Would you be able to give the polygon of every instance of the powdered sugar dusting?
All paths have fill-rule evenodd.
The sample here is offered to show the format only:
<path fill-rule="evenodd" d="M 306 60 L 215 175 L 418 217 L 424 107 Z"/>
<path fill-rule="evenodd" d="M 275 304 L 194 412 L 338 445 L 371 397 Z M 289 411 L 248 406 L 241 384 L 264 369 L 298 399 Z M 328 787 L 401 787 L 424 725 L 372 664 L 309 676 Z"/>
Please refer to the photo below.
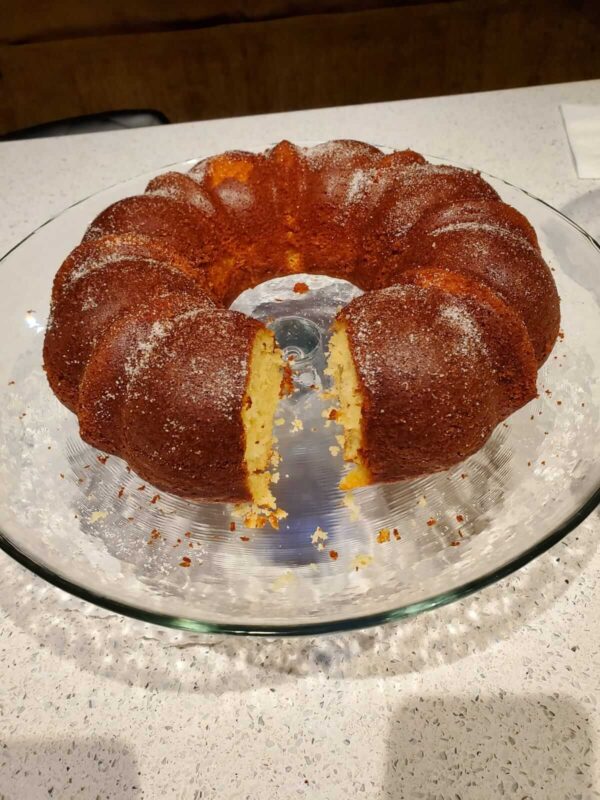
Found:
<path fill-rule="evenodd" d="M 137 397 L 136 379 L 151 369 L 158 374 L 171 375 L 171 379 L 176 381 L 179 391 L 201 410 L 209 406 L 220 410 L 223 419 L 231 419 L 241 401 L 240 385 L 243 385 L 248 366 L 249 350 L 241 348 L 233 358 L 214 358 L 214 348 L 217 343 L 229 342 L 240 336 L 236 328 L 237 313 L 219 309 L 195 308 L 182 313 L 163 323 L 154 323 L 150 335 L 140 342 L 134 355 L 126 370 L 130 381 L 130 394 Z M 187 338 L 193 329 L 198 343 L 198 352 L 183 354 L 180 349 L 179 341 L 183 335 Z"/>
<path fill-rule="evenodd" d="M 342 315 L 348 314 L 361 375 L 365 384 L 376 396 L 391 391 L 396 384 L 399 390 L 407 391 L 420 374 L 441 377 L 447 373 L 472 369 L 473 363 L 480 363 L 481 358 L 487 360 L 487 350 L 478 324 L 462 300 L 445 292 L 427 287 L 410 285 L 396 285 L 364 295 L 350 304 Z"/>
<path fill-rule="evenodd" d="M 349 178 L 345 201 L 349 206 L 362 197 L 367 189 L 372 183 L 375 174 L 375 170 L 370 170 L 356 169 Z"/>
<path fill-rule="evenodd" d="M 414 163 L 404 167 L 397 188 L 397 194 L 387 214 L 386 226 L 393 235 L 401 237 L 415 224 L 424 212 L 433 206 L 458 199 L 473 198 L 483 198 L 496 199 L 498 194 L 475 172 L 447 165 L 439 165 Z"/>
<path fill-rule="evenodd" d="M 333 140 L 310 147 L 299 148 L 303 155 L 312 168 L 323 168 L 331 166 L 339 166 L 347 169 L 350 161 L 358 156 L 381 155 L 381 151 L 371 146 L 361 142 L 348 140 Z"/>
<path fill-rule="evenodd" d="M 454 340 L 453 346 L 456 351 L 466 356 L 474 347 L 483 352 L 488 352 L 482 337 L 481 330 L 471 315 L 465 307 L 457 301 L 452 304 L 448 304 L 440 309 L 439 314 L 440 319 L 451 324 L 459 334 L 459 338 Z"/>
<path fill-rule="evenodd" d="M 126 362 L 124 371 L 129 381 L 134 379 L 139 372 L 147 367 L 152 354 L 155 349 L 166 336 L 172 327 L 172 321 L 158 322 L 153 323 L 149 334 L 142 339 L 138 340 L 136 348 Z"/>
<path fill-rule="evenodd" d="M 82 303 L 81 308 L 82 311 L 88 311 L 97 308 L 98 304 L 96 300 L 92 294 L 88 294 Z"/>
<path fill-rule="evenodd" d="M 215 192 L 222 202 L 233 211 L 247 210 L 253 204 L 254 196 L 249 187 L 239 182 L 231 180 L 225 180 L 215 188 Z"/>
<path fill-rule="evenodd" d="M 116 264 L 121 264 L 135 260 L 148 265 L 169 267 L 158 260 L 149 257 L 133 256 L 129 253 L 121 253 L 116 249 L 113 251 L 100 254 L 93 254 L 78 261 L 77 265 L 69 274 L 65 282 L 65 287 L 70 287 L 94 272 Z"/>
<path fill-rule="evenodd" d="M 201 188 L 197 180 L 197 176 L 190 175 L 190 179 L 198 184 L 197 189 L 194 186 L 194 191 L 187 191 L 173 183 L 165 183 L 159 184 L 146 193 L 151 195 L 164 197 L 175 200 L 189 203 L 207 214 L 211 215 L 215 213 L 214 207 L 207 194 Z"/>
<path fill-rule="evenodd" d="M 458 222 L 446 224 L 432 231 L 431 235 L 435 237 L 447 233 L 462 231 L 485 232 L 489 233 L 509 239 L 524 245 L 528 249 L 533 252 L 537 252 L 531 242 L 522 235 L 513 230 L 509 230 L 504 225 L 482 222 L 468 221 L 470 222 Z"/>

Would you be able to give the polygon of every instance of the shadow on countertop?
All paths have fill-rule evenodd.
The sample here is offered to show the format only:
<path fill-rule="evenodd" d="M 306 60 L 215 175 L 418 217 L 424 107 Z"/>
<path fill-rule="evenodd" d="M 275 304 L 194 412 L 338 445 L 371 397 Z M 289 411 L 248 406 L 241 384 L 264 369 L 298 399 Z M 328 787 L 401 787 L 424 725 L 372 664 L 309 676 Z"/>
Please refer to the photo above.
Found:
<path fill-rule="evenodd" d="M 39 800 L 75 798 L 125 798 L 132 800 L 142 797 L 137 763 L 129 747 L 118 738 L 108 739 L 95 737 L 85 738 L 45 739 L 7 739 L 3 737 L 0 752 L 0 797 L 9 800 Z"/>
<path fill-rule="evenodd" d="M 388 738 L 389 757 L 382 798 L 389 800 L 570 800 L 590 800 L 600 795 L 594 788 L 591 767 L 594 758 L 592 736 L 585 710 L 572 700 L 544 694 L 534 695 L 500 694 L 483 697 L 472 692 L 468 695 L 418 698 L 409 706 L 401 706 L 392 714 Z"/>
<path fill-rule="evenodd" d="M 562 213 L 577 223 L 593 237 L 598 241 L 600 240 L 600 189 L 593 189 L 565 204 L 559 209 Z"/>
<path fill-rule="evenodd" d="M 535 628 L 537 619 L 552 607 L 566 591 L 581 593 L 578 583 L 581 572 L 598 548 L 594 515 L 569 536 L 518 573 L 462 601 L 401 622 L 348 633 L 309 638 L 268 639 L 252 637 L 199 636 L 163 629 L 102 610 L 57 590 L 14 563 L 5 569 L 0 587 L 0 606 L 7 620 L 30 637 L 31 652 L 47 647 L 56 657 L 73 661 L 83 671 L 149 690 L 221 695 L 261 687 L 271 687 L 314 674 L 325 674 L 331 678 L 362 678 L 420 674 L 482 652 L 526 627 Z M 566 644 L 566 657 L 573 656 Z"/>

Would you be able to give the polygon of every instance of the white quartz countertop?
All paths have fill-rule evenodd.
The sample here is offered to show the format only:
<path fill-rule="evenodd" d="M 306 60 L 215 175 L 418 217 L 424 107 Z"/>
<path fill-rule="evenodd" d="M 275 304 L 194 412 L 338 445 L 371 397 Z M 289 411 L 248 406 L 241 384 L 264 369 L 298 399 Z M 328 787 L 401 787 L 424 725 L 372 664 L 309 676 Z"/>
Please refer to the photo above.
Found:
<path fill-rule="evenodd" d="M 124 798 L 314 799 L 383 798 L 414 800 L 574 800 L 600 797 L 600 518 L 592 516 L 558 545 L 518 573 L 464 601 L 393 626 L 315 639 L 264 640 L 231 638 L 200 639 L 159 629 L 96 608 L 51 587 L 0 553 L 0 798 L 10 800 Z M 517 90 L 317 110 L 0 144 L 0 249 L 2 253 L 63 207 L 108 185 L 163 165 L 225 149 L 272 143 L 284 137 L 298 141 L 352 138 L 416 150 L 473 166 L 514 182 L 563 211 L 600 239 L 600 180 L 578 180 L 559 111 L 560 102 L 600 103 L 600 80 Z"/>

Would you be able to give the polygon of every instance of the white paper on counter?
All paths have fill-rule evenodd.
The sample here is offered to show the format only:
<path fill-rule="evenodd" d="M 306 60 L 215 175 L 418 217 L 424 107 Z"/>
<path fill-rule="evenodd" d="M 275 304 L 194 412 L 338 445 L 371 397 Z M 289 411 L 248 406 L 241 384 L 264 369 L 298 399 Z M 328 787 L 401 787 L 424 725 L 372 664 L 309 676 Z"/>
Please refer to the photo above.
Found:
<path fill-rule="evenodd" d="M 569 142 L 575 161 L 578 177 L 587 179 L 600 178 L 600 105 L 562 104 L 561 110 Z"/>

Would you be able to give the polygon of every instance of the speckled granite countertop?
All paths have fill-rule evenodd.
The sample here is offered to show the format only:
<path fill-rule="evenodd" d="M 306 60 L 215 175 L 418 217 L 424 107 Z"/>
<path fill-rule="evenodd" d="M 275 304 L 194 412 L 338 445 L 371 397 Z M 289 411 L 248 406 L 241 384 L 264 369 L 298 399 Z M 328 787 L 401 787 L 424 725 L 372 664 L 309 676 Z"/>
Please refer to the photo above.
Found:
<path fill-rule="evenodd" d="M 312 640 L 196 639 L 138 623 L 69 598 L 0 554 L 0 799 L 33 800 L 40 798 L 179 798 L 187 800 L 302 797 L 335 800 L 349 797 L 438 800 L 552 800 L 600 798 L 600 584 L 599 521 L 596 515 L 519 573 L 462 602 L 394 626 Z M 137 173 L 208 152 L 281 139 L 310 140 L 349 137 L 418 150 L 475 166 L 514 182 L 551 203 L 600 238 L 600 181 L 577 179 L 559 111 L 560 102 L 600 103 L 600 80 L 511 91 L 333 109 L 1 144 L 0 249 L 5 251 L 43 221 L 77 199 Z"/>

